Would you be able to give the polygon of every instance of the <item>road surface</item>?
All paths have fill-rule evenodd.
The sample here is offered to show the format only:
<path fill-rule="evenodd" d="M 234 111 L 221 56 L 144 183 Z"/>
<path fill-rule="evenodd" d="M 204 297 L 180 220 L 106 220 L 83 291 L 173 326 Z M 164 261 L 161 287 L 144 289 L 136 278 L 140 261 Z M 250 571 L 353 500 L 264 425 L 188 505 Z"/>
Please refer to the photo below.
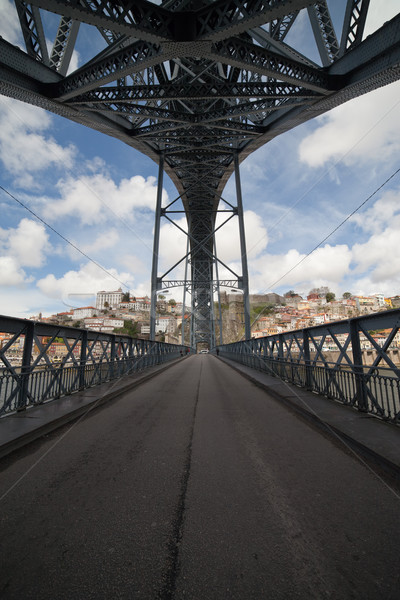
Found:
<path fill-rule="evenodd" d="M 398 600 L 400 596 L 400 494 L 339 443 L 320 433 L 211 354 L 188 357 L 132 391 L 2 460 L 0 494 L 1 544 L 0 597 L 4 600 L 120 599 L 201 600 L 265 600 L 323 599 Z"/>

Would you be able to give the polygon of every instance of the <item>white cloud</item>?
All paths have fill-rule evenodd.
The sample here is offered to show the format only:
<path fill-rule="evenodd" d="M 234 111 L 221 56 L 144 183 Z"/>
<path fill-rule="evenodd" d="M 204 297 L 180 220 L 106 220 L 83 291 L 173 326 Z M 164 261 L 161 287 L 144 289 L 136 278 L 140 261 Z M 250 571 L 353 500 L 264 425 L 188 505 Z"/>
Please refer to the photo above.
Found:
<path fill-rule="evenodd" d="M 10 2 L 9 0 L 0 0 L 0 36 L 15 45 L 19 42 L 20 38 L 20 29 L 19 22 L 14 2 Z"/>
<path fill-rule="evenodd" d="M 0 156 L 5 168 L 14 176 L 18 175 L 14 183 L 20 187 L 31 186 L 35 183 L 34 174 L 50 167 L 67 168 L 72 167 L 76 150 L 72 145 L 65 147 L 61 146 L 50 136 L 46 136 L 44 132 L 52 127 L 52 120 L 50 115 L 40 108 L 21 103 L 17 101 L 2 97 L 0 101 Z M 35 184 L 39 185 L 41 183 L 38 179 Z"/>
<path fill-rule="evenodd" d="M 226 262 L 239 261 L 241 257 L 238 218 L 234 217 L 216 233 L 218 258 Z M 249 259 L 253 256 L 257 255 L 265 249 L 268 243 L 268 236 L 267 231 L 260 216 L 250 209 L 244 212 L 244 219 L 247 254 Z M 217 215 L 217 227 L 225 220 L 228 213 Z"/>
<path fill-rule="evenodd" d="M 87 263 L 78 270 L 71 270 L 65 273 L 62 277 L 58 278 L 51 273 L 37 282 L 37 286 L 42 293 L 46 296 L 54 299 L 63 300 L 65 304 L 71 303 L 71 298 L 75 298 L 80 295 L 88 296 L 94 296 L 100 290 L 112 290 L 117 289 L 123 285 L 119 282 L 125 282 L 129 287 L 132 283 L 134 278 L 130 273 L 120 273 L 113 268 L 108 269 L 111 275 L 109 276 L 93 263 Z"/>
<path fill-rule="evenodd" d="M 114 247 L 119 243 L 120 237 L 117 229 L 113 228 L 107 228 L 106 232 L 102 232 L 93 242 L 82 247 L 82 249 L 85 253 L 90 255 L 94 255 L 100 252 Z"/>
<path fill-rule="evenodd" d="M 0 256 L 0 286 L 8 287 L 15 286 L 20 286 L 29 281 L 30 280 L 26 277 L 26 273 L 20 268 L 20 266 L 15 258 L 11 256 Z"/>
<path fill-rule="evenodd" d="M 44 265 L 46 258 L 46 253 L 49 249 L 49 237 L 43 225 L 26 218 L 23 218 L 16 229 L 10 229 L 7 234 L 7 238 L 8 253 L 22 266 L 38 268 Z"/>
<path fill-rule="evenodd" d="M 120 260 L 120 264 L 129 269 L 134 271 L 136 277 L 139 274 L 143 275 L 144 274 L 148 275 L 150 279 L 150 271 L 151 265 L 149 261 L 147 261 L 147 264 L 140 258 L 136 255 L 123 252 Z"/>
<path fill-rule="evenodd" d="M 365 274 L 362 286 L 366 287 L 368 280 L 370 286 L 376 290 L 377 285 L 385 287 L 386 283 L 389 283 L 390 293 L 393 293 L 400 288 L 400 273 L 398 267 L 400 259 L 399 233 L 400 229 L 400 190 L 390 190 L 385 193 L 366 211 L 353 217 L 358 226 L 369 236 L 365 242 L 358 242 L 353 245 L 352 251 L 355 276 Z"/>
<path fill-rule="evenodd" d="M 250 262 L 250 269 L 252 273 L 251 282 L 252 288 L 259 291 L 267 291 L 285 286 L 289 288 L 299 285 L 309 288 L 317 286 L 326 285 L 333 288 L 337 288 L 341 280 L 349 273 L 352 256 L 351 251 L 347 245 L 332 246 L 327 244 L 317 250 L 301 263 L 295 267 L 305 256 L 293 248 L 284 254 L 277 255 L 265 254 Z"/>
<path fill-rule="evenodd" d="M 399 230 L 400 198 L 400 190 L 388 190 L 369 208 L 363 212 L 357 214 L 352 217 L 353 221 L 366 232 L 370 234 L 375 234 L 380 232 L 388 226 Z"/>
<path fill-rule="evenodd" d="M 156 181 L 154 177 L 145 178 L 139 175 L 121 181 L 118 186 L 107 174 L 97 173 L 96 174 L 83 176 L 79 179 L 67 178 L 57 183 L 60 194 L 59 199 L 49 198 L 39 199 L 49 219 L 58 219 L 68 216 L 72 216 L 77 219 L 84 225 L 95 225 L 107 222 L 112 214 L 125 221 L 131 220 L 134 215 L 134 209 L 147 209 L 154 210 L 156 199 Z"/>
<path fill-rule="evenodd" d="M 356 264 L 356 272 L 364 273 L 371 269 L 370 278 L 375 282 L 383 282 L 389 279 L 393 288 L 400 288 L 400 275 L 399 271 L 400 253 L 399 237 L 400 225 L 400 219 L 398 216 L 393 225 L 371 236 L 367 242 L 363 244 L 355 244 L 353 248 L 353 258 Z"/>
<path fill-rule="evenodd" d="M 162 225 L 160 233 L 160 269 L 168 269 L 186 255 L 187 237 L 173 225 L 169 223 Z M 237 271 L 241 271 L 241 265 L 231 265 L 235 261 L 240 261 L 241 256 L 239 238 L 238 220 L 235 216 L 216 233 L 217 247 L 217 257 Z M 245 232 L 249 257 L 258 255 L 268 244 L 267 230 L 263 225 L 260 217 L 253 211 L 244 212 Z M 182 261 L 175 272 L 171 274 L 170 278 L 182 278 L 184 270 L 184 261 Z M 231 278 L 232 274 L 227 271 L 219 265 L 219 278 Z M 187 230 L 187 222 L 185 216 L 181 219 L 175 221 L 182 229 Z M 217 216 L 217 227 L 228 217 L 228 212 Z"/>
<path fill-rule="evenodd" d="M 5 315 L 10 315 L 21 318 L 27 318 L 37 315 L 41 312 L 49 315 L 53 313 L 52 307 L 48 308 L 46 304 L 46 300 L 40 292 L 31 286 L 21 285 L 10 285 L 10 287 L 6 287 L 2 285 L 0 297 L 0 314 Z"/>
<path fill-rule="evenodd" d="M 344 164 L 351 167 L 372 164 L 384 163 L 398 155 L 400 148 L 400 112 L 395 108 L 399 106 L 400 86 L 400 81 L 353 100 L 334 109 L 327 114 L 317 119 L 318 127 L 314 132 L 304 138 L 299 146 L 299 159 L 310 167 L 323 167 L 327 162 L 342 160 Z"/>
<path fill-rule="evenodd" d="M 160 230 L 160 249 L 159 270 L 167 270 L 182 258 L 185 257 L 187 245 L 187 236 L 171 223 L 165 223 Z M 182 261 L 176 270 L 167 277 L 167 279 L 182 278 L 184 273 L 184 267 L 185 261 Z M 178 226 L 187 231 L 187 222 L 185 216 L 184 218 L 175 221 Z"/>
<path fill-rule="evenodd" d="M 26 218 L 21 220 L 17 228 L 4 229 L 0 229 L 0 285 L 4 287 L 15 286 L 21 286 L 33 281 L 33 277 L 26 274 L 22 267 L 39 268 L 43 266 L 46 260 L 46 254 L 49 250 L 49 237 L 43 225 L 37 223 Z"/>
<path fill-rule="evenodd" d="M 387 21 L 388 21 L 398 14 L 399 10 L 399 5 L 398 0 L 375 0 L 369 4 L 369 5 L 366 23 L 364 33 L 364 37 L 368 36 L 382 26 Z"/>

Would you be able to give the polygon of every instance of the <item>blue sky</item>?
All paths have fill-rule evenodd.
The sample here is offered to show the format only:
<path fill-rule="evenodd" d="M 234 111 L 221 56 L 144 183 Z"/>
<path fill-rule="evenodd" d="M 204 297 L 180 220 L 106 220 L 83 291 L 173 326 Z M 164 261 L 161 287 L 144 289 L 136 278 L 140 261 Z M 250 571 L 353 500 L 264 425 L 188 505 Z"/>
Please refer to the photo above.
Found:
<path fill-rule="evenodd" d="M 123 282 L 134 295 L 149 293 L 156 189 L 157 164 L 118 141 L 31 106 L 0 96 L 0 183 L 40 217 L 113 275 L 114 279 L 71 247 L 0 190 L 0 314 L 23 317 L 64 311 L 70 307 L 92 304 L 97 290 L 117 289 Z M 241 166 L 251 292 L 296 290 L 306 294 L 313 286 L 328 285 L 338 296 L 347 291 L 362 294 L 382 292 L 388 296 L 400 293 L 400 174 L 395 177 L 321 247 L 287 275 L 282 277 L 400 167 L 400 84 L 396 83 L 348 103 L 321 117 L 277 138 L 250 156 Z M 168 268 L 184 255 L 185 236 L 165 221 L 162 228 L 160 270 Z M 234 218 L 217 236 L 218 256 L 240 273 L 237 224 Z M 398 12 L 398 0 L 372 0 L 367 33 L 371 32 Z M 14 44 L 21 44 L 13 6 L 6 0 L 0 0 L 0 35 Z M 78 52 L 73 56 L 74 66 L 82 64 L 88 37 L 84 27 Z M 164 177 L 164 202 L 173 200 L 177 194 L 171 181 Z M 234 181 L 230 178 L 223 195 L 231 203 L 235 198 Z M 173 275 L 180 278 L 183 272 L 180 267 Z M 340 20 L 339 9 L 333 18 Z M 185 219 L 176 219 L 183 227 Z M 292 34 L 301 37 L 299 29 Z M 220 269 L 220 277 L 227 275 Z"/>

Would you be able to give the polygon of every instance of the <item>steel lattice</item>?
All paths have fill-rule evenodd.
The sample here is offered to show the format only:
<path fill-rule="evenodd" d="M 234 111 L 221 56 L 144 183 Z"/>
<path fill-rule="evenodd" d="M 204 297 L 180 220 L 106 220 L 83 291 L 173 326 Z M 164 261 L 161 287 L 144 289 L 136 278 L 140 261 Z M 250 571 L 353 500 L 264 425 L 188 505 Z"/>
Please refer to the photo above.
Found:
<path fill-rule="evenodd" d="M 164 0 L 160 6 L 146 0 L 34 0 L 30 2 L 15 0 L 27 53 L 0 39 L 0 93 L 37 105 L 119 139 L 157 161 L 162 153 L 164 168 L 176 185 L 188 218 L 191 249 L 191 281 L 194 341 L 213 342 L 213 233 L 216 213 L 223 189 L 234 168 L 236 152 L 241 161 L 253 151 L 276 136 L 350 99 L 398 79 L 400 74 L 400 14 L 363 42 L 363 32 L 369 4 L 369 0 L 347 0 L 341 34 L 335 31 L 326 0 L 216 0 Z M 89 24 L 105 43 L 103 49 L 75 72 L 66 75 L 81 21 Z M 290 32 L 300 14 L 309 18 L 321 64 L 290 45 Z M 46 48 L 45 10 L 60 15 L 60 24 L 50 57 Z"/>

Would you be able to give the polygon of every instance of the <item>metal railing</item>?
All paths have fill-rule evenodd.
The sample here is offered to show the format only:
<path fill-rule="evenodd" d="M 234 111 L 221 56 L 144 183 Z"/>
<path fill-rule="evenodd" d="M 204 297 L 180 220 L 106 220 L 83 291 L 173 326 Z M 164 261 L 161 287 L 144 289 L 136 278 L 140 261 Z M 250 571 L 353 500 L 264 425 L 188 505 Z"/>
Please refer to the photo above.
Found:
<path fill-rule="evenodd" d="M 0 331 L 3 336 L 0 351 L 0 417 L 91 387 L 127 376 L 154 366 L 186 355 L 191 350 L 185 346 L 132 338 L 128 336 L 103 333 L 53 325 L 47 325 L 24 320 L 0 316 Z M 63 355 L 56 363 L 50 353 L 55 339 L 58 350 L 62 349 Z M 19 352 L 20 358 L 16 358 L 15 346 L 20 348 Z"/>
<path fill-rule="evenodd" d="M 397 335 L 400 325 L 400 310 L 392 310 L 361 317 L 281 334 L 218 346 L 219 355 L 264 372 L 288 382 L 346 405 L 352 406 L 363 412 L 369 413 L 395 424 L 400 424 L 400 368 L 397 363 L 399 354 Z M 381 332 L 379 344 L 374 336 L 376 331 Z"/>

